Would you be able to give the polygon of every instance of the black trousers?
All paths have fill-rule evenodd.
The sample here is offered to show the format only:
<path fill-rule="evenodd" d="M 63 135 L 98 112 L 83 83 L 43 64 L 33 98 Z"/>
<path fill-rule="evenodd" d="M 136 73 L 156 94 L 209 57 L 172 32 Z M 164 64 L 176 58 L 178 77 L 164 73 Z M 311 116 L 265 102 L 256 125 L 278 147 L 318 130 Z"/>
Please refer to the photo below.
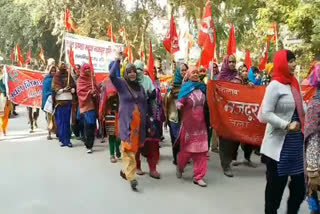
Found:
<path fill-rule="evenodd" d="M 219 138 L 219 152 L 222 169 L 225 170 L 230 167 L 231 162 L 237 157 L 237 153 L 240 143 L 237 141 L 220 137 Z"/>
<path fill-rule="evenodd" d="M 266 165 L 267 170 L 266 173 L 266 178 L 267 182 L 265 192 L 265 214 L 277 214 L 277 210 L 279 209 L 281 202 L 284 190 L 288 182 L 288 176 L 278 176 L 277 169 L 277 162 L 270 158 L 266 156 L 262 156 L 263 161 Z M 289 198 L 287 202 L 287 214 L 297 214 L 299 210 L 300 206 L 303 201 L 305 197 L 306 191 L 306 187 L 305 182 L 304 173 L 299 174 L 290 176 L 289 190 L 290 192 Z"/>
<path fill-rule="evenodd" d="M 85 119 L 84 122 L 84 130 L 85 142 L 84 142 L 87 149 L 92 149 L 93 145 L 94 145 L 95 133 L 95 125 L 89 124 L 88 124 Z"/>

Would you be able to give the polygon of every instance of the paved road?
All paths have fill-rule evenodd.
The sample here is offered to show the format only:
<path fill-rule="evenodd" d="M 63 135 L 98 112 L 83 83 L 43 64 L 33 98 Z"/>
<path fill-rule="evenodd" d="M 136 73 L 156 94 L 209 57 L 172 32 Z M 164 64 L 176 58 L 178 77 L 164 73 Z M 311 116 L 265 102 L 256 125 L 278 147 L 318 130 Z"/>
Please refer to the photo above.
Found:
<path fill-rule="evenodd" d="M 192 184 L 192 167 L 187 168 L 182 180 L 175 179 L 175 168 L 171 162 L 171 149 L 168 136 L 162 146 L 159 167 L 162 176 L 162 180 L 155 180 L 146 175 L 138 178 L 141 189 L 140 193 L 135 193 L 130 190 L 129 184 L 120 179 L 119 172 L 122 163 L 110 164 L 107 145 L 96 141 L 93 154 L 86 154 L 86 150 L 81 142 L 73 140 L 74 148 L 60 148 L 56 140 L 47 141 L 45 129 L 39 129 L 33 134 L 28 134 L 28 128 L 25 108 L 19 108 L 19 116 L 9 120 L 8 137 L 0 137 L 0 214 L 76 214 L 137 213 L 163 214 L 172 213 L 176 214 L 215 213 L 232 214 L 236 213 L 245 214 L 263 214 L 265 181 L 264 174 L 264 167 L 260 164 L 256 170 L 240 166 L 234 169 L 235 178 L 226 178 L 222 173 L 219 164 L 219 158 L 217 154 L 212 153 L 208 173 L 206 177 L 209 187 L 201 188 Z M 288 193 L 286 192 L 279 214 L 284 213 Z M 304 203 L 300 213 L 308 213 L 307 204 Z M 42 113 L 39 126 L 44 128 L 45 124 Z M 147 165 L 144 159 L 142 168 L 147 170 Z M 258 162 L 258 156 L 253 159 Z"/>

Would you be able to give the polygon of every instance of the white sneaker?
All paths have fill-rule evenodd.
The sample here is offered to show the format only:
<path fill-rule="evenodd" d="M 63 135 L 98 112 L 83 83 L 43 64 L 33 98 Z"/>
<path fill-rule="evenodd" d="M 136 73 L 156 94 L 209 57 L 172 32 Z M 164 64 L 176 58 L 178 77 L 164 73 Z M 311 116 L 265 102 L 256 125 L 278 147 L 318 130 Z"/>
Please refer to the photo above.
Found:
<path fill-rule="evenodd" d="M 90 149 L 86 151 L 88 152 L 86 153 L 90 154 L 94 152 L 92 151 L 94 150 Z"/>

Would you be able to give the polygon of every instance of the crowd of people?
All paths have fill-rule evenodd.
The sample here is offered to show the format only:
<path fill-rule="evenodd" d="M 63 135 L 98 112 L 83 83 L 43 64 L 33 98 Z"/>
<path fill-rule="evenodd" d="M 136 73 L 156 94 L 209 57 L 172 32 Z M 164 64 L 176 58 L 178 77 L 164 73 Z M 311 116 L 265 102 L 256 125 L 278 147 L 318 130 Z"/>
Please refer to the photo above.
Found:
<path fill-rule="evenodd" d="M 58 67 L 53 59 L 49 60 L 46 70 L 47 74 L 43 82 L 43 97 L 41 109 L 45 111 L 48 128 L 48 140 L 52 140 L 52 134 L 56 134 L 61 147 L 72 147 L 71 138 L 72 133 L 83 141 L 88 153 L 92 153 L 96 136 L 101 137 L 103 143 L 107 138 L 109 143 L 110 161 L 114 163 L 121 159 L 123 167 L 119 175 L 130 184 L 132 190 L 138 191 L 138 183 L 136 175 L 142 175 L 140 156 L 146 157 L 149 168 L 149 176 L 155 179 L 161 179 L 157 166 L 160 155 L 160 143 L 163 139 L 163 127 L 168 127 L 172 145 L 172 159 L 176 169 L 176 175 L 178 179 L 182 178 L 185 167 L 192 161 L 194 171 L 193 183 L 201 187 L 207 187 L 205 179 L 209 150 L 219 153 L 221 166 L 225 176 L 234 177 L 232 168 L 242 164 L 254 168 L 258 166 L 250 159 L 253 153 L 261 156 L 261 160 L 266 166 L 265 214 L 275 214 L 279 208 L 284 190 L 290 177 L 289 189 L 290 193 L 287 206 L 287 214 L 297 213 L 307 193 L 310 209 L 315 213 L 320 213 L 318 194 L 319 187 L 320 147 L 319 141 L 320 123 L 320 62 L 314 63 L 307 78 L 308 84 L 316 88 L 316 93 L 307 106 L 303 100 L 299 83 L 294 76 L 296 56 L 290 51 L 282 50 L 275 54 L 273 63 L 267 64 L 265 70 L 261 71 L 255 67 L 248 68 L 244 63 L 237 69 L 236 57 L 232 55 L 225 57 L 220 69 L 218 64 L 212 62 L 208 69 L 182 63 L 175 69 L 172 83 L 163 96 L 156 68 L 154 81 L 147 75 L 143 61 L 137 60 L 133 64 L 123 61 L 121 54 L 109 65 L 109 76 L 98 85 L 89 64 L 79 65 L 70 71 L 65 63 L 61 62 Z M 261 147 L 253 146 L 245 142 L 238 142 L 231 137 L 220 137 L 210 126 L 206 86 L 208 80 L 218 80 L 255 87 L 261 85 L 268 85 L 258 116 L 260 122 L 267 124 L 264 138 Z M 1 100 L 0 105 L 4 105 L 5 112 L 0 115 L 1 130 L 5 135 L 10 107 L 3 81 L 0 81 Z M 36 125 L 40 110 L 29 108 L 28 113 L 31 129 Z M 244 160 L 236 160 L 240 146 L 244 153 Z"/>

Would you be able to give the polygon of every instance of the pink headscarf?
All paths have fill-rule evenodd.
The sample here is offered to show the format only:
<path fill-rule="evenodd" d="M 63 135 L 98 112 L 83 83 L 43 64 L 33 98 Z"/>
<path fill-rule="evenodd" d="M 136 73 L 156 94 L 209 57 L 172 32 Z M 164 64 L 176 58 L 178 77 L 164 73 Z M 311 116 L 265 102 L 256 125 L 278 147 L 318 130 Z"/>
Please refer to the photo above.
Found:
<path fill-rule="evenodd" d="M 197 70 L 199 69 L 195 66 L 190 66 L 188 70 L 187 70 L 183 80 L 183 82 L 187 82 L 190 78 L 192 76 L 192 72 L 195 70 Z"/>

